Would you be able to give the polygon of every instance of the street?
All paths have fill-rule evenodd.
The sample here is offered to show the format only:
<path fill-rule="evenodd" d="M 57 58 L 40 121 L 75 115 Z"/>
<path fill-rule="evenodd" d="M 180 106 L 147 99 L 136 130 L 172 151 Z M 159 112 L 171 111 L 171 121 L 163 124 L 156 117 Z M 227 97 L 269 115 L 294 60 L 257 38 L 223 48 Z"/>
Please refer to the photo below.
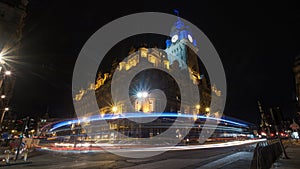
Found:
<path fill-rule="evenodd" d="M 198 168 L 202 166 L 207 166 L 216 164 L 217 165 L 223 165 L 220 163 L 228 163 L 228 160 L 233 163 L 240 158 L 232 157 L 234 159 L 228 159 L 224 162 L 218 160 L 240 152 L 240 155 L 249 153 L 255 148 L 255 144 L 250 145 L 245 145 L 232 147 L 222 148 L 216 148 L 196 150 L 192 150 L 170 151 L 153 157 L 140 159 L 133 159 L 125 158 L 114 155 L 110 153 L 83 153 L 79 154 L 69 153 L 60 153 L 40 151 L 36 151 L 31 154 L 28 160 L 33 162 L 30 164 L 22 165 L 22 168 L 42 169 L 55 168 L 59 169 L 66 168 L 78 168 L 82 169 L 91 168 L 89 169 L 98 168 L 102 168 L 106 169 L 111 168 L 127 168 L 134 169 L 141 168 L 146 169 L 163 168 L 161 167 L 168 168 L 179 169 L 183 168 L 188 169 Z M 250 163 L 248 160 L 248 166 L 245 166 L 245 168 L 250 168 Z M 9 166 L 5 168 L 14 168 L 17 166 Z"/>

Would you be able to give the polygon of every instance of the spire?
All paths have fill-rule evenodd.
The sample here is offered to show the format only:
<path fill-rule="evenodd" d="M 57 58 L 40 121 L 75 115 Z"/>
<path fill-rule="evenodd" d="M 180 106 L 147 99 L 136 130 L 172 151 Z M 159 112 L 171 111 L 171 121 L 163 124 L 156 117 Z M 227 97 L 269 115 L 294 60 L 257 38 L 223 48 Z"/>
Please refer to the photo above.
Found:
<path fill-rule="evenodd" d="M 177 22 L 175 24 L 177 29 L 183 29 L 185 27 L 184 24 L 180 19 L 179 14 L 179 10 L 175 9 L 174 10 L 175 15 L 176 13 L 177 18 Z"/>
<path fill-rule="evenodd" d="M 179 11 L 176 9 L 174 9 L 174 13 L 178 16 L 176 17 L 179 17 Z"/>

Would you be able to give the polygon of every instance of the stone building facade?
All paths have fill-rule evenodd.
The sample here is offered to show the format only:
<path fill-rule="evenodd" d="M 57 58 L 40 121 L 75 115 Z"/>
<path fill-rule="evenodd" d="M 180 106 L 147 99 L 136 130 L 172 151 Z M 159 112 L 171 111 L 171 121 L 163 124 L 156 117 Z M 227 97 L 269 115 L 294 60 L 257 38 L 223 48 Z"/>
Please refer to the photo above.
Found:
<path fill-rule="evenodd" d="M 162 50 L 155 48 L 149 48 L 142 47 L 135 51 L 130 51 L 129 56 L 120 62 L 113 62 L 110 72 L 99 72 L 98 76 L 95 82 L 86 89 L 81 89 L 74 99 L 76 101 L 80 101 L 84 103 L 80 108 L 87 114 L 84 116 L 89 117 L 98 114 L 103 117 L 109 114 L 120 115 L 127 113 L 131 110 L 126 103 L 126 98 L 120 98 L 116 101 L 112 101 L 111 88 L 111 84 L 115 72 L 120 73 L 124 76 L 119 76 L 116 83 L 122 83 L 122 79 L 127 79 L 126 75 L 137 71 L 138 67 L 147 67 L 148 64 L 157 69 L 150 69 L 142 71 L 133 78 L 131 83 L 129 89 L 120 87 L 115 90 L 129 90 L 129 96 L 131 103 L 135 112 L 154 113 L 159 111 L 177 113 L 182 113 L 220 117 L 220 107 L 217 105 L 211 105 L 211 97 L 221 97 L 221 92 L 214 84 L 210 84 L 209 80 L 206 76 L 205 70 L 196 54 L 198 50 L 196 42 L 193 38 L 191 33 L 179 18 L 172 28 L 170 35 L 171 39 L 166 39 L 166 49 Z M 124 130 L 121 132 L 128 136 L 143 137 L 141 131 L 132 132 L 131 129 L 143 128 L 143 126 L 123 120 L 111 120 L 109 124 L 109 129 L 105 129 L 100 126 L 95 126 L 93 131 L 102 130 L 100 131 L 113 130 L 117 131 Z M 196 86 L 199 92 L 193 94 L 201 96 L 199 103 L 185 103 L 181 101 L 182 94 L 179 89 L 177 83 L 191 83 Z M 97 101 L 99 108 L 99 112 L 93 112 L 93 110 L 89 110 L 89 92 L 95 92 Z M 164 106 L 162 103 L 161 98 L 150 94 L 153 89 L 158 89 L 164 92 L 167 102 Z M 177 78 L 177 81 L 172 77 L 168 75 L 168 72 L 173 72 L 173 74 L 180 74 L 181 71 L 188 71 L 188 77 Z M 148 126 L 146 137 L 154 133 L 160 133 L 164 129 L 156 129 L 155 132 Z M 145 98 L 140 99 L 138 96 L 139 92 L 147 92 Z M 98 137 L 105 139 L 109 137 L 106 133 Z M 81 125 L 91 125 L 88 121 Z M 113 137 L 117 137 L 115 133 Z"/>

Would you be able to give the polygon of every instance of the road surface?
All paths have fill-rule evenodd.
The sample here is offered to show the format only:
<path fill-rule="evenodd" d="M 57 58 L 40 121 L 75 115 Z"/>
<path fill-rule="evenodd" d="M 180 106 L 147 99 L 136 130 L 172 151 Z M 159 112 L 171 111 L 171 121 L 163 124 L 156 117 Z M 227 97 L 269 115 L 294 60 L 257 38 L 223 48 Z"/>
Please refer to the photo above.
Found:
<path fill-rule="evenodd" d="M 41 169 L 78 169 L 110 169 L 114 168 L 135 169 L 151 169 L 168 168 L 177 169 L 212 168 L 216 168 L 216 165 L 221 166 L 230 163 L 235 163 L 242 156 L 248 156 L 248 159 L 251 158 L 251 152 L 255 148 L 255 144 L 251 144 L 249 145 L 244 145 L 222 148 L 215 148 L 195 150 L 189 150 L 169 151 L 153 157 L 138 159 L 131 159 L 115 155 L 107 152 L 103 153 L 68 153 L 41 151 L 33 152 L 29 158 L 29 160 L 33 163 L 20 166 L 20 168 Z M 8 166 L 4 168 L 15 168 L 18 166 Z M 250 167 L 249 160 L 245 169 Z"/>

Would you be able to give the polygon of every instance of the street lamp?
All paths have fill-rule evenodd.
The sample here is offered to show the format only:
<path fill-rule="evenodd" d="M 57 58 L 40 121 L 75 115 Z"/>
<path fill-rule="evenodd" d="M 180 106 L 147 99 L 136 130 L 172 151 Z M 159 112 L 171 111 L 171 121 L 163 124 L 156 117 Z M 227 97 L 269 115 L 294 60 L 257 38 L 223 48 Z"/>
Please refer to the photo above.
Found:
<path fill-rule="evenodd" d="M 1 95 L 1 99 L 4 99 L 6 96 L 5 95 Z"/>
<path fill-rule="evenodd" d="M 208 107 L 206 107 L 205 110 L 207 113 L 210 112 L 210 108 Z"/>
<path fill-rule="evenodd" d="M 4 62 L 3 58 L 3 54 L 1 52 L 0 55 L 0 63 L 3 64 Z"/>
<path fill-rule="evenodd" d="M 136 107 L 136 110 L 144 112 L 149 112 L 150 110 L 150 109 L 149 105 L 146 105 L 147 100 L 149 103 L 150 101 L 148 99 L 149 93 L 146 91 L 141 91 L 137 93 L 136 96 L 138 99 L 136 100 L 139 105 L 139 106 Z"/>
<path fill-rule="evenodd" d="M 0 83 L 0 89 L 2 86 L 2 84 L 5 78 L 5 76 L 9 76 L 13 73 L 12 72 L 8 70 L 6 71 L 5 71 L 3 76 L 1 76 Z M 0 74 L 2 69 L 2 68 L 0 65 Z M 0 61 L 1 63 L 1 59 Z"/>
<path fill-rule="evenodd" d="M 5 71 L 5 75 L 11 75 L 11 71 Z"/>
<path fill-rule="evenodd" d="M 0 125 L 0 131 L 2 131 L 2 125 L 4 117 L 6 112 L 10 110 L 9 109 L 8 107 L 5 107 L 2 114 Z"/>
<path fill-rule="evenodd" d="M 148 96 L 148 92 L 142 92 L 142 97 L 145 98 Z"/>
<path fill-rule="evenodd" d="M 198 110 L 202 107 L 198 104 L 196 106 L 197 111 Z"/>
<path fill-rule="evenodd" d="M 118 109 L 117 106 L 113 106 L 112 109 L 113 112 L 116 113 Z"/>
<path fill-rule="evenodd" d="M 148 97 L 148 92 L 144 91 L 142 92 L 138 92 L 136 96 L 139 98 L 144 98 Z"/>
<path fill-rule="evenodd" d="M 200 104 L 198 104 L 194 107 L 196 107 L 197 113 L 198 114 L 200 114 L 200 108 L 201 108 Z"/>

